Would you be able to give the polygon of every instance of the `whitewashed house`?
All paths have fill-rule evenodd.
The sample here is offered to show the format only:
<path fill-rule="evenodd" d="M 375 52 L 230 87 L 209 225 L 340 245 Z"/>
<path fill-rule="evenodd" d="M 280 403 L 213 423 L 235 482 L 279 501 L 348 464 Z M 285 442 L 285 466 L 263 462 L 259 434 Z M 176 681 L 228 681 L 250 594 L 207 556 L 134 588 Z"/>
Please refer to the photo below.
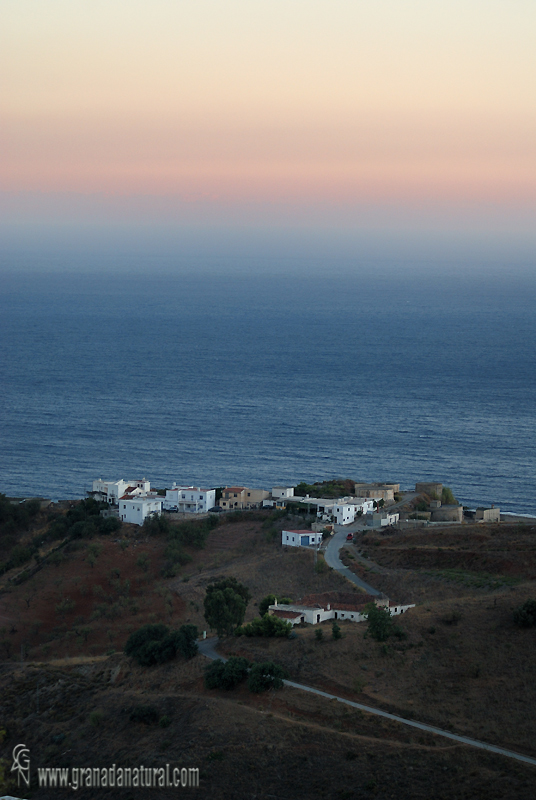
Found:
<path fill-rule="evenodd" d="M 162 499 L 155 494 L 143 494 L 127 494 L 120 498 L 119 503 L 119 515 L 121 520 L 126 523 L 131 523 L 141 526 L 146 518 L 152 515 L 159 515 L 162 511 Z"/>
<path fill-rule="evenodd" d="M 294 497 L 294 487 L 278 486 L 271 489 L 271 495 L 273 499 L 285 499 L 289 498 Z"/>
<path fill-rule="evenodd" d="M 282 546 L 303 547 L 318 546 L 322 541 L 322 533 L 313 531 L 303 530 L 294 531 L 282 530 Z"/>
<path fill-rule="evenodd" d="M 363 515 L 373 511 L 375 501 L 363 498 L 359 498 L 352 501 L 344 502 L 338 502 L 332 507 L 331 514 L 338 525 L 352 524 L 359 515 L 359 511 Z"/>
<path fill-rule="evenodd" d="M 134 493 L 135 489 L 142 493 L 146 493 L 150 491 L 150 481 L 144 479 L 125 481 L 122 479 L 115 481 L 108 481 L 100 479 L 94 480 L 92 484 L 92 491 L 88 493 L 93 496 L 96 500 L 100 500 L 117 506 L 122 495 Z"/>
<path fill-rule="evenodd" d="M 337 620 L 349 620 L 355 622 L 361 622 L 366 620 L 364 613 L 367 605 L 371 603 L 389 610 L 391 616 L 403 614 L 416 604 L 401 604 L 391 603 L 387 597 L 383 595 L 374 597 L 370 595 L 339 592 L 335 591 L 305 597 L 300 604 L 280 604 L 276 602 L 268 608 L 268 613 L 288 621 L 293 625 L 304 623 L 315 625 L 330 619 Z"/>
<path fill-rule="evenodd" d="M 173 482 L 172 489 L 167 489 L 165 498 L 163 502 L 163 509 L 170 510 L 193 513 L 204 513 L 215 506 L 216 489 L 204 489 L 192 486 L 179 486 Z"/>

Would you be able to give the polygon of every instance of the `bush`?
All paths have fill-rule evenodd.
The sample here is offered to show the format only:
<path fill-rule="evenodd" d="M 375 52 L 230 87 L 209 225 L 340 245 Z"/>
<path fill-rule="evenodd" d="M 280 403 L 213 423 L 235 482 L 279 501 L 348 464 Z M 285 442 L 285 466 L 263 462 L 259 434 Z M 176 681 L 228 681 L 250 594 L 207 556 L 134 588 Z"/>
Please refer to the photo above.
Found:
<path fill-rule="evenodd" d="M 267 614 L 260 618 L 255 618 L 251 623 L 242 626 L 236 629 L 235 635 L 244 635 L 250 637 L 254 636 L 273 637 L 288 637 L 292 629 L 292 624 L 275 616 Z"/>
<path fill-rule="evenodd" d="M 90 713 L 89 718 L 90 724 L 94 726 L 94 727 L 98 727 L 101 723 L 104 717 L 103 712 L 99 710 L 95 710 Z"/>
<path fill-rule="evenodd" d="M 323 631 L 321 628 L 317 628 L 315 631 L 315 637 L 317 641 L 321 641 L 323 638 Z"/>
<path fill-rule="evenodd" d="M 176 641 L 177 645 L 177 649 L 185 659 L 191 659 L 197 654 L 198 650 L 197 640 L 198 638 L 198 630 L 196 626 L 192 624 L 185 624 L 180 627 Z"/>
<path fill-rule="evenodd" d="M 536 600 L 530 599 L 513 611 L 514 613 L 513 618 L 515 624 L 521 627 L 534 627 L 536 624 Z"/>
<path fill-rule="evenodd" d="M 255 663 L 250 669 L 248 681 L 248 687 L 251 692 L 258 693 L 266 691 L 270 689 L 277 689 L 283 687 L 283 680 L 288 678 L 288 674 L 284 668 L 272 662 Z"/>
<path fill-rule="evenodd" d="M 333 622 L 332 627 L 332 639 L 337 640 L 341 639 L 342 635 L 340 627 L 337 622 Z"/>
<path fill-rule="evenodd" d="M 184 625 L 177 631 L 170 631 L 166 625 L 160 624 L 148 624 L 131 634 L 125 646 L 124 651 L 126 655 L 132 657 L 142 666 L 151 666 L 159 663 L 163 663 L 176 657 L 177 652 L 187 659 L 192 658 L 197 652 L 197 628 L 193 625 Z"/>
<path fill-rule="evenodd" d="M 228 690 L 235 688 L 239 683 L 246 679 L 251 664 L 247 659 L 240 657 L 231 657 L 225 664 L 220 658 L 208 665 L 205 669 L 204 683 L 207 689 L 211 689 L 222 688 Z"/>

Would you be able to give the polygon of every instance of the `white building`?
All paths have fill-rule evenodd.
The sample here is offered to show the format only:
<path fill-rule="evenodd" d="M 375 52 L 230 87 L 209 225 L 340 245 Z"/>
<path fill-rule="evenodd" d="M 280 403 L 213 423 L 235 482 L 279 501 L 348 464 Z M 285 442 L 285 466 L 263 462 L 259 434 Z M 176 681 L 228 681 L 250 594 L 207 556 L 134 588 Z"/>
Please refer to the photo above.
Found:
<path fill-rule="evenodd" d="M 294 497 L 294 487 L 277 486 L 272 488 L 271 495 L 273 499 L 278 499 L 289 498 Z"/>
<path fill-rule="evenodd" d="M 322 543 L 322 533 L 313 531 L 303 530 L 294 531 L 282 530 L 282 546 L 304 547 L 317 546 Z"/>
<path fill-rule="evenodd" d="M 125 481 L 122 479 L 115 481 L 108 481 L 100 479 L 94 480 L 92 484 L 92 491 L 89 493 L 97 499 L 117 506 L 120 498 L 124 495 L 133 493 L 137 490 L 142 493 L 146 493 L 150 491 L 150 481 L 144 479 Z"/>
<path fill-rule="evenodd" d="M 373 603 L 377 606 L 387 608 L 392 616 L 403 614 L 416 604 L 401 604 L 391 603 L 386 596 L 374 597 L 369 595 L 338 592 L 327 592 L 319 595 L 309 595 L 303 599 L 303 603 L 297 604 L 278 604 L 277 602 L 269 607 L 268 613 L 288 621 L 293 625 L 303 623 L 318 624 L 327 620 L 349 620 L 355 622 L 366 622 L 365 609 L 368 604 Z"/>
<path fill-rule="evenodd" d="M 383 527 L 397 524 L 399 520 L 399 513 L 395 512 L 389 512 L 386 510 L 381 510 L 381 511 L 374 513 L 368 515 L 366 522 L 367 526 L 375 528 Z"/>
<path fill-rule="evenodd" d="M 173 483 L 172 489 L 167 489 L 163 507 L 166 510 L 174 510 L 182 512 L 197 513 L 204 513 L 215 506 L 216 489 L 204 489 L 192 486 L 179 486 L 175 483 Z"/>
<path fill-rule="evenodd" d="M 146 518 L 152 515 L 159 515 L 162 510 L 162 500 L 155 494 L 131 494 L 120 497 L 119 504 L 119 514 L 120 518 L 123 522 L 135 524 L 141 526 Z"/>
<path fill-rule="evenodd" d="M 374 507 L 374 500 L 362 499 L 357 499 L 352 502 L 338 502 L 332 507 L 331 514 L 337 524 L 342 525 L 351 524 L 359 515 L 360 511 L 362 515 L 373 511 Z"/>

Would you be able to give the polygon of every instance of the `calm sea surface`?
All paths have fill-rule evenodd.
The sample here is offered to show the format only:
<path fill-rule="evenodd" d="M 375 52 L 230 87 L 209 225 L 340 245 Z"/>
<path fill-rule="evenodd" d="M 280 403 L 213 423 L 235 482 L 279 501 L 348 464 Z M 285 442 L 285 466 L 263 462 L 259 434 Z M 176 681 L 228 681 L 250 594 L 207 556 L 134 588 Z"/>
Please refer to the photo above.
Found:
<path fill-rule="evenodd" d="M 417 480 L 434 479 L 449 485 L 464 504 L 495 503 L 505 510 L 536 514 L 535 456 L 536 446 L 536 292 L 530 283 L 453 278 L 390 278 L 369 272 L 356 277 L 215 276 L 145 277 L 141 274 L 47 275 L 2 275 L 0 304 L 1 376 L 0 421 L 0 491 L 17 496 L 41 495 L 55 499 L 83 496 L 94 478 L 148 477 L 155 486 L 169 486 L 173 481 L 210 486 L 240 484 L 262 487 L 338 476 L 366 480 L 393 480 L 409 488 Z"/>

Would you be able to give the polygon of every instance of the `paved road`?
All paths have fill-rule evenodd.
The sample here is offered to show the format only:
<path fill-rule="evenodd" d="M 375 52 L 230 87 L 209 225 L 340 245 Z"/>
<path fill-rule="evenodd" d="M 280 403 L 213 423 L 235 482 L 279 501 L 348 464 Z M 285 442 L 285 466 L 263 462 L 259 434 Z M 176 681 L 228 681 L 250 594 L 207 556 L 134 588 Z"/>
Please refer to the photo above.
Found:
<path fill-rule="evenodd" d="M 369 595 L 378 596 L 382 593 L 355 575 L 351 570 L 344 566 L 340 559 L 339 554 L 340 549 L 346 541 L 346 537 L 351 526 L 346 526 L 334 534 L 330 539 L 325 551 L 324 555 L 327 565 L 338 571 L 349 580 L 366 591 Z"/>
<path fill-rule="evenodd" d="M 430 733 L 470 746 L 520 761 L 532 765 L 536 766 L 536 759 L 509 750 L 467 737 L 458 735 L 436 727 L 405 718 L 337 696 L 327 693 L 309 686 L 285 680 L 284 684 L 289 687 L 315 694 L 329 700 L 335 700 L 356 709 L 375 715 Z M 215 659 L 220 658 L 224 661 L 228 660 L 217 653 L 216 648 L 219 640 L 216 636 L 212 638 L 198 641 L 199 651 L 208 658 Z"/>

